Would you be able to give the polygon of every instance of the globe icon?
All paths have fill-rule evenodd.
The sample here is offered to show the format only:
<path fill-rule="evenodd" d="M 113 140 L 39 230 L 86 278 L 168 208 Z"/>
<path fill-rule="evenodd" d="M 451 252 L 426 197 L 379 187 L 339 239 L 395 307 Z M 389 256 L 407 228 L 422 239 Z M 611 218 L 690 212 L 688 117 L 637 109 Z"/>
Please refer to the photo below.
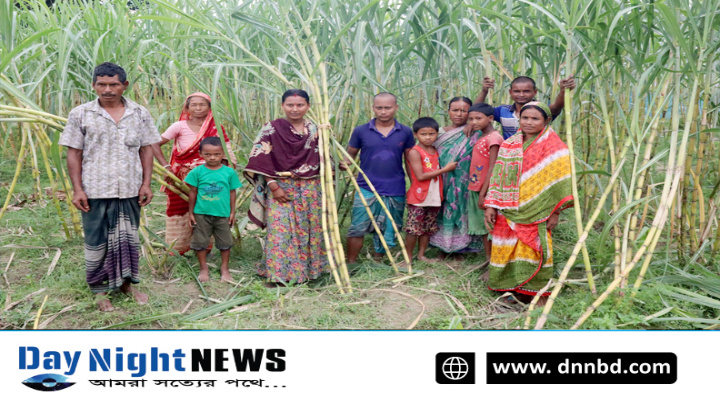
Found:
<path fill-rule="evenodd" d="M 443 362 L 442 367 L 443 374 L 449 379 L 454 380 L 459 380 L 464 378 L 467 374 L 469 369 L 469 365 L 463 358 L 457 357 L 451 357 Z"/>

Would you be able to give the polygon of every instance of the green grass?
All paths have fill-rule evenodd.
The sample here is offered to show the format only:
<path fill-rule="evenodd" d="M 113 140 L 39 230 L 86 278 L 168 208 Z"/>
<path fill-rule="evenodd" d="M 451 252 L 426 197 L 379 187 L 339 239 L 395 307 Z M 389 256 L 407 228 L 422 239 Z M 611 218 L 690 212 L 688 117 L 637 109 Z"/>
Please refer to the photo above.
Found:
<path fill-rule="evenodd" d="M 261 257 L 260 241 L 254 237 L 246 238 L 232 251 L 230 266 L 240 287 L 219 282 L 219 270 L 213 269 L 210 280 L 204 287 L 209 297 L 223 301 L 252 294 L 257 298 L 244 310 L 220 315 L 196 322 L 183 322 L 183 317 L 215 304 L 198 297 L 202 293 L 195 279 L 198 269 L 196 259 L 169 257 L 164 274 L 152 274 L 142 258 L 140 290 L 150 295 L 150 304 L 142 307 L 120 293 L 111 296 L 116 312 L 102 313 L 96 309 L 94 299 L 85 282 L 82 240 L 66 241 L 54 209 L 47 199 L 41 197 L 7 213 L 0 224 L 3 245 L 18 244 L 61 248 L 62 255 L 52 274 L 45 276 L 55 251 L 1 248 L 0 271 L 5 269 L 12 250 L 15 255 L 6 275 L 10 285 L 1 280 L 0 302 L 16 301 L 42 288 L 46 291 L 0 314 L 0 329 L 31 329 L 38 309 L 45 295 L 49 296 L 41 317 L 42 322 L 70 305 L 75 306 L 48 324 L 48 329 L 97 329 L 123 323 L 123 329 L 286 329 L 300 328 L 321 329 L 403 329 L 409 326 L 421 312 L 421 304 L 406 296 L 381 289 L 408 293 L 423 302 L 426 309 L 415 329 L 445 329 L 458 323 L 465 329 L 514 329 L 522 327 L 525 317 L 524 306 L 508 302 L 498 294 L 487 290 L 477 269 L 485 260 L 483 253 L 471 256 L 464 262 L 449 261 L 433 264 L 418 263 L 414 268 L 425 273 L 396 285 L 387 280 L 394 277 L 392 268 L 365 257 L 353 271 L 354 294 L 340 295 L 329 274 L 307 285 L 291 286 L 290 291 L 281 293 L 263 286 L 264 280 L 255 275 L 255 266 Z M 713 318 L 718 315 L 715 309 L 675 300 L 661 294 L 662 285 L 651 281 L 642 288 L 634 305 L 629 305 L 617 296 L 600 307 L 583 327 L 602 329 L 625 328 L 634 329 L 655 328 L 687 329 L 698 326 L 685 321 L 644 322 L 643 317 L 673 306 L 687 317 Z M 568 329 L 594 299 L 584 284 L 572 284 L 565 287 L 552 312 L 546 328 Z M 556 272 L 565 262 L 577 236 L 571 216 L 566 214 L 554 234 Z M 160 235 L 164 229 L 165 195 L 156 190 L 156 197 L 147 210 L 150 230 Z M 592 235 L 588 243 L 600 289 L 610 281 L 610 267 L 601 268 L 608 258 L 597 260 L 596 247 L 597 232 Z M 15 193 L 21 200 L 34 192 L 29 170 L 24 172 Z M 15 162 L 5 157 L 0 163 L 0 178 L 11 178 Z M 657 257 L 647 279 L 662 276 L 665 270 L 664 258 Z M 579 263 L 568 278 L 579 279 L 584 277 L 583 266 Z M 215 252 L 209 261 L 219 267 L 220 257 Z M 454 297 L 467 309 L 467 314 L 450 297 Z M 182 311 L 193 300 L 185 315 L 172 315 Z M 368 236 L 362 257 L 371 244 Z M 349 224 L 349 216 L 343 225 L 344 230 Z M 437 253 L 432 249 L 428 254 L 432 257 Z"/>

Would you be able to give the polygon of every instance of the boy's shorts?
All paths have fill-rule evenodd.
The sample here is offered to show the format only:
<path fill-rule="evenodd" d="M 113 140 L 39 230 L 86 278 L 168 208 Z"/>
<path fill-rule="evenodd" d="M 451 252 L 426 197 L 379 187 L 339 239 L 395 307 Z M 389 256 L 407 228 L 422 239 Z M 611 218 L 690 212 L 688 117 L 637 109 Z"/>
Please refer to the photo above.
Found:
<path fill-rule="evenodd" d="M 440 211 L 441 207 L 420 207 L 408 204 L 407 206 L 408 214 L 405 229 L 406 232 L 412 235 L 417 236 L 430 235 L 438 231 L 439 227 L 437 223 L 437 218 Z"/>
<path fill-rule="evenodd" d="M 227 250 L 232 248 L 234 244 L 234 240 L 230 228 L 228 221 L 229 217 L 222 217 L 200 214 L 194 214 L 196 225 L 193 230 L 192 241 L 191 239 L 190 248 L 197 251 L 206 250 L 210 243 L 210 237 L 214 235 L 216 247 L 220 250 Z"/>

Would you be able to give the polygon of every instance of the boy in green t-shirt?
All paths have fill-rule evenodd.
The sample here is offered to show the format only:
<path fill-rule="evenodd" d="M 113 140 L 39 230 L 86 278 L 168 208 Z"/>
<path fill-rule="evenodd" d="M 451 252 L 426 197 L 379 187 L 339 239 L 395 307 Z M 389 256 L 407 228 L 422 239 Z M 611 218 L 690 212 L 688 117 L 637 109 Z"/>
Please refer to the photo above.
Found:
<path fill-rule="evenodd" d="M 234 244 L 234 240 L 230 228 L 235 223 L 235 213 L 236 189 L 242 186 L 235 170 L 222 164 L 225 157 L 220 137 L 209 137 L 202 140 L 199 146 L 201 157 L 205 160 L 205 164 L 197 167 L 190 171 L 184 180 L 190 186 L 189 203 L 189 215 L 190 225 L 194 228 L 190 248 L 195 251 L 200 265 L 199 282 L 205 282 L 209 280 L 209 271 L 206 258 L 211 235 L 215 237 L 216 246 L 221 252 L 222 261 L 221 270 L 221 281 L 231 281 L 232 277 L 229 271 L 229 262 L 230 250 Z"/>

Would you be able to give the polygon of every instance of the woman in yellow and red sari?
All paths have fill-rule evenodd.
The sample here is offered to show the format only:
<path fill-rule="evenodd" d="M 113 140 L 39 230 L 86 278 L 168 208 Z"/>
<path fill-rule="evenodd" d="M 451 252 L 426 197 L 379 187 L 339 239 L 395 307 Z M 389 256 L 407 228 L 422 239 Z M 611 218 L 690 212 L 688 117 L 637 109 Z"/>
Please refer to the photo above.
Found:
<path fill-rule="evenodd" d="M 179 120 L 170 126 L 162 135 L 162 141 L 153 145 L 153 153 L 157 161 L 182 181 L 192 169 L 205 163 L 199 152 L 199 145 L 202 139 L 209 137 L 217 137 L 218 133 L 211 108 L 211 98 L 203 93 L 194 93 L 186 98 Z M 173 192 L 163 187 L 163 191 L 167 194 L 166 225 L 165 240 L 169 244 L 175 241 L 174 247 L 181 255 L 188 251 L 193 232 L 188 220 L 189 214 L 188 203 Z M 167 162 L 161 150 L 161 145 L 174 140 L 170 163 Z M 229 139 L 221 126 L 221 128 L 231 162 L 236 163 Z"/>
<path fill-rule="evenodd" d="M 489 290 L 517 293 L 518 298 L 532 298 L 548 283 L 553 273 L 553 260 L 551 232 L 557 224 L 560 212 L 573 204 L 571 185 L 570 153 L 567 147 L 550 126 L 552 115 L 548 106 L 542 103 L 532 102 L 525 105 L 520 112 L 520 130 L 501 145 L 484 200 L 486 225 L 492 232 L 492 250 L 489 268 Z M 546 299 L 541 299 L 538 305 L 543 305 Z"/>

